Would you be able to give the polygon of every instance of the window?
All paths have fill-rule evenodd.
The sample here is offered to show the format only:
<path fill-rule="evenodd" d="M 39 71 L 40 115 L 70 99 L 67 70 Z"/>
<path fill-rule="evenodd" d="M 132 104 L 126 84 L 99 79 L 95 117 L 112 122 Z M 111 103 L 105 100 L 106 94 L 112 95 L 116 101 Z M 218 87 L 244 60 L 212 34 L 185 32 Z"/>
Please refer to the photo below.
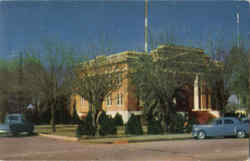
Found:
<path fill-rule="evenodd" d="M 106 105 L 109 105 L 107 106 L 112 105 L 112 100 L 111 96 L 108 96 L 106 99 Z"/>
<path fill-rule="evenodd" d="M 226 119 L 225 121 L 224 119 L 224 124 L 233 124 L 234 123 L 233 120 Z"/>
<path fill-rule="evenodd" d="M 123 104 L 123 100 L 122 95 L 123 94 L 119 93 L 117 95 L 117 105 L 122 105 Z"/>
<path fill-rule="evenodd" d="M 84 103 L 84 98 L 81 96 L 80 101 L 82 106 Z"/>
<path fill-rule="evenodd" d="M 122 74 L 120 72 L 118 75 L 118 84 L 121 84 L 122 82 Z"/>
<path fill-rule="evenodd" d="M 216 120 L 216 124 L 219 125 L 223 124 L 222 123 L 222 120 Z"/>

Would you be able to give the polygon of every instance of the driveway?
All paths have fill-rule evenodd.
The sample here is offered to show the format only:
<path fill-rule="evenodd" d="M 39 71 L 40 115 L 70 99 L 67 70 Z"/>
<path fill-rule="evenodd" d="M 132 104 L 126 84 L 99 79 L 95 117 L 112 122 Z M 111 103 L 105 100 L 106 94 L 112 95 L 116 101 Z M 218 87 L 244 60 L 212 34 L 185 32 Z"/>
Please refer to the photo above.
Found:
<path fill-rule="evenodd" d="M 247 159 L 248 155 L 248 139 L 214 139 L 200 140 L 166 141 L 124 144 L 84 144 L 79 142 L 59 140 L 38 136 L 33 136 L 31 137 L 0 137 L 0 159 L 5 160 L 78 160 L 154 160 L 177 161 L 242 161 Z"/>

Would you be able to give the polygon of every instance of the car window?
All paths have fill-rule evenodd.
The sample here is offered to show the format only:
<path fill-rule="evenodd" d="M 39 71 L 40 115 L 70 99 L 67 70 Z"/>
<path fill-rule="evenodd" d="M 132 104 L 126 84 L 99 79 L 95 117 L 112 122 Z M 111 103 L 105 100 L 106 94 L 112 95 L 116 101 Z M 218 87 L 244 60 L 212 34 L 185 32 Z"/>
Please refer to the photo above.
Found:
<path fill-rule="evenodd" d="M 243 123 L 249 123 L 249 120 L 243 120 Z"/>
<path fill-rule="evenodd" d="M 222 120 L 216 120 L 216 124 L 219 125 L 223 124 L 222 123 Z"/>
<path fill-rule="evenodd" d="M 21 120 L 24 122 L 26 120 L 24 116 L 21 116 Z"/>
<path fill-rule="evenodd" d="M 232 121 L 234 120 L 226 119 L 224 120 L 224 124 L 233 124 L 234 122 Z"/>
<path fill-rule="evenodd" d="M 18 116 L 9 116 L 8 119 L 12 121 L 18 121 Z"/>

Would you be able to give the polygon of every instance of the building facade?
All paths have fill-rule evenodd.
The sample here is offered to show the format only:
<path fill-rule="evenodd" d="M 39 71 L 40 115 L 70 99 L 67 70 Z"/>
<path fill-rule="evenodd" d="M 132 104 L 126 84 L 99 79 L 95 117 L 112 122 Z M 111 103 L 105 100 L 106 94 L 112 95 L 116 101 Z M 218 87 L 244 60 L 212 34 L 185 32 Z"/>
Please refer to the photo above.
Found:
<path fill-rule="evenodd" d="M 121 78 L 122 83 L 121 87 L 115 91 L 109 96 L 106 97 L 104 101 L 102 106 L 108 115 L 115 116 L 117 112 L 122 115 L 124 123 L 126 123 L 131 115 L 132 114 L 138 115 L 142 115 L 144 107 L 140 106 L 140 102 L 135 93 L 135 87 L 130 84 L 128 79 L 125 74 L 129 67 L 127 63 L 126 63 L 129 58 L 135 55 L 140 54 L 145 54 L 141 53 L 132 51 L 126 51 L 124 52 L 107 56 L 108 59 L 112 59 L 117 60 L 123 63 L 125 71 L 123 80 Z M 184 87 L 183 87 L 182 91 L 185 96 L 185 100 L 180 101 L 176 100 L 177 107 L 177 111 L 182 112 L 187 112 L 193 116 L 198 118 L 201 122 L 211 117 L 218 117 L 219 113 L 214 110 L 211 99 L 212 99 L 211 93 L 206 86 L 205 82 L 201 82 L 199 79 L 199 75 L 197 75 L 193 83 Z M 89 110 L 89 105 L 87 100 L 82 97 L 78 95 L 74 95 L 71 99 L 71 108 L 75 107 L 79 116 L 82 118 L 86 116 Z M 182 47 L 175 47 L 174 50 L 179 50 L 180 53 L 186 52 L 188 55 L 188 52 L 196 52 L 202 56 L 205 55 L 203 50 L 199 49 L 188 48 Z M 157 52 L 167 50 L 173 50 L 173 47 L 165 46 L 161 46 L 150 53 L 152 56 Z"/>

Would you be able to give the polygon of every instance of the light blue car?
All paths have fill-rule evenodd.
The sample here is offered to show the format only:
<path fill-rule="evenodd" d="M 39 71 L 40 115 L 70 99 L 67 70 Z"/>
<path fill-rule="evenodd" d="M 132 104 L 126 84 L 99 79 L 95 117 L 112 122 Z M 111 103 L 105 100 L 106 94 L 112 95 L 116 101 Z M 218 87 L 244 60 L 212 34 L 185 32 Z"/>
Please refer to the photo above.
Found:
<path fill-rule="evenodd" d="M 195 138 L 200 139 L 204 139 L 208 137 L 227 136 L 237 136 L 235 137 L 242 138 L 247 137 L 249 133 L 248 128 L 248 122 L 242 122 L 238 119 L 233 117 L 222 117 L 212 121 L 210 124 L 204 125 L 193 125 L 192 132 L 192 136 Z"/>

